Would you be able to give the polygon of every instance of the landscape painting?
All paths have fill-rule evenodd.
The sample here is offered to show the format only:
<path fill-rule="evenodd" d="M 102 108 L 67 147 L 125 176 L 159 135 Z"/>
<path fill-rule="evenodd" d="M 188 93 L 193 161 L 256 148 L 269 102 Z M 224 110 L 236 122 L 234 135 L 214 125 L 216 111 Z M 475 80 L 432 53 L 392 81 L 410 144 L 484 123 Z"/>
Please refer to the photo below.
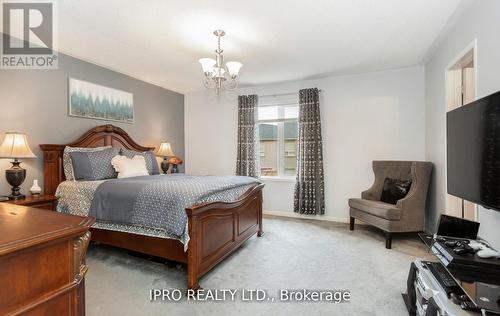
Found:
<path fill-rule="evenodd" d="M 133 94 L 119 90 L 80 80 L 69 78 L 69 115 L 73 116 L 114 121 L 129 123 L 134 123 L 134 113 Z"/>

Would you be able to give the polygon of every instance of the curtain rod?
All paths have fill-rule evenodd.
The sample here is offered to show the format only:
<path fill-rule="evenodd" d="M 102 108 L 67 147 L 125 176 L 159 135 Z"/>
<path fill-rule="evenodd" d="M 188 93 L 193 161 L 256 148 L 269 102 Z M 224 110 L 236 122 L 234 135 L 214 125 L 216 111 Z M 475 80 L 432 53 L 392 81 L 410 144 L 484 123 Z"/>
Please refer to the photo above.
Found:
<path fill-rule="evenodd" d="M 298 95 L 299 93 L 300 92 L 296 92 L 292 93 L 287 93 L 275 94 L 259 95 L 258 96 L 259 98 L 264 97 L 273 97 L 289 95 Z M 320 89 L 317 91 L 321 92 L 322 90 Z"/>

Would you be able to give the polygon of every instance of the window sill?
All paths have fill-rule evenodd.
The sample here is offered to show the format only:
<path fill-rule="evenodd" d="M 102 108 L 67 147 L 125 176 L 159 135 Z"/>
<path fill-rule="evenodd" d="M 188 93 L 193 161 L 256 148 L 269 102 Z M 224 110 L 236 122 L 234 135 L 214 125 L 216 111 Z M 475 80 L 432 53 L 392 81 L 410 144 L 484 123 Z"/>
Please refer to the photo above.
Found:
<path fill-rule="evenodd" d="M 270 176 L 261 176 L 260 179 L 265 182 L 267 181 L 276 182 L 286 182 L 295 183 L 296 181 L 296 179 L 292 177 L 288 177 Z"/>

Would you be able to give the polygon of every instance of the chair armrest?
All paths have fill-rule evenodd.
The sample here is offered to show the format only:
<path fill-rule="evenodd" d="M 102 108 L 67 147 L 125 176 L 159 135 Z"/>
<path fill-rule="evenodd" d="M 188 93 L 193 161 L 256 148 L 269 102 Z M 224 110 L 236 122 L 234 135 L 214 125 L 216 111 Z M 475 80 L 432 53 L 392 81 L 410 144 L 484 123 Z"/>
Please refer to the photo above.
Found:
<path fill-rule="evenodd" d="M 425 212 L 425 208 L 430 177 L 430 175 L 432 168 L 432 164 L 426 163 L 428 165 L 420 166 L 418 169 L 416 163 L 412 167 L 412 183 L 410 189 L 408 193 L 404 198 L 397 201 L 397 206 L 404 210 L 407 209 L 412 209 L 412 210 Z"/>
<path fill-rule="evenodd" d="M 422 180 L 413 175 L 412 180 L 412 184 L 408 193 L 405 197 L 397 201 L 396 206 L 404 211 L 404 210 L 408 210 L 413 213 L 420 211 L 423 213 L 425 212 L 425 208 L 427 193 L 427 188 L 422 188 L 422 183 L 418 182 Z"/>
<path fill-rule="evenodd" d="M 404 198 L 397 201 L 396 206 L 398 208 L 401 210 L 401 215 L 400 222 L 404 229 L 414 231 L 418 230 L 422 230 L 425 224 L 425 195 L 422 199 L 422 190 L 415 185 L 413 189 L 411 188 L 407 195 Z"/>
<path fill-rule="evenodd" d="M 371 185 L 373 186 L 366 190 L 361 192 L 361 197 L 362 199 L 371 200 L 379 200 L 379 197 L 376 197 L 374 192 L 375 190 L 374 185 Z"/>
<path fill-rule="evenodd" d="M 416 186 L 413 185 L 413 182 L 410 190 L 407 195 L 403 198 L 397 201 L 396 206 L 401 209 L 410 208 L 417 205 L 419 201 L 418 202 L 417 191 Z"/>

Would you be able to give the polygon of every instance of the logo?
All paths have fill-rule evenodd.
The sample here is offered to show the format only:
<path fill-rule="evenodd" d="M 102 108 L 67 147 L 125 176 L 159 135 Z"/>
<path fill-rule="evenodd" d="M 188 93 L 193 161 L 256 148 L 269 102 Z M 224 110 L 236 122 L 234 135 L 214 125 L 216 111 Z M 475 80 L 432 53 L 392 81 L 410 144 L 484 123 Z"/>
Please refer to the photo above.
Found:
<path fill-rule="evenodd" d="M 55 3 L 51 1 L 25 2 L 10 0 L 1 2 L 2 14 L 2 35 L 1 60 L 0 65 L 2 69 L 56 69 L 58 65 L 57 51 L 55 46 L 56 42 L 55 29 Z"/>

